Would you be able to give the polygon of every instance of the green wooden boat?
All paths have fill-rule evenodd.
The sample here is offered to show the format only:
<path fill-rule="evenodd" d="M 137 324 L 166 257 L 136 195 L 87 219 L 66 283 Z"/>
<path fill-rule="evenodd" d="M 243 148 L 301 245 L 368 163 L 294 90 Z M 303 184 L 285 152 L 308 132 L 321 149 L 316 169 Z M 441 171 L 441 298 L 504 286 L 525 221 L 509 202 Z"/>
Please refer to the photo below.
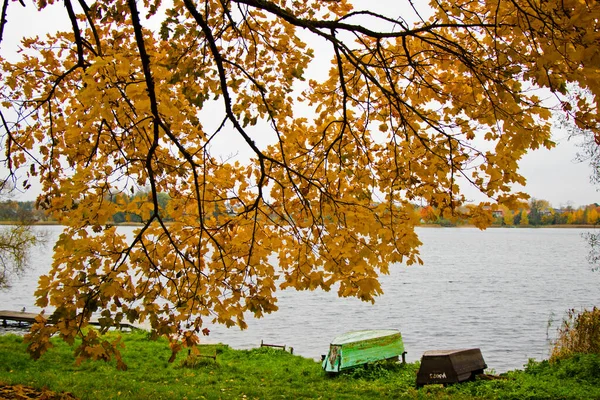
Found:
<path fill-rule="evenodd" d="M 328 355 L 324 357 L 322 365 L 323 369 L 327 372 L 338 372 L 364 364 L 371 362 L 389 359 L 396 359 L 404 353 L 404 347 L 401 335 L 398 330 L 363 330 L 349 332 L 334 338 L 331 343 Z"/>

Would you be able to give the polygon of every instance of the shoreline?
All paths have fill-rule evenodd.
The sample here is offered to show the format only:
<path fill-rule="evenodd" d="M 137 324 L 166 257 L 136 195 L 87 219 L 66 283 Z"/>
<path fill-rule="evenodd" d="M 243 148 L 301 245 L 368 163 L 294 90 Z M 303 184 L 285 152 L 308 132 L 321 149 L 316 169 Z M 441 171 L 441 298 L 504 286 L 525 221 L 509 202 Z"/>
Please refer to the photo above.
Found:
<path fill-rule="evenodd" d="M 591 225 L 581 224 L 550 224 L 548 225 L 529 225 L 525 226 L 517 225 L 491 225 L 481 230 L 496 228 L 537 229 L 584 229 L 588 228 L 593 229 L 600 229 L 600 224 Z M 471 224 L 464 224 L 448 226 L 445 226 L 441 224 L 420 224 L 414 226 L 420 228 L 442 228 L 446 229 L 459 228 L 472 228 L 481 229 Z M 144 223 L 130 222 L 107 224 L 107 226 L 130 227 L 144 226 Z M 43 221 L 41 222 L 33 222 L 31 226 L 65 226 L 55 221 Z M 0 226 L 8 226 L 21 225 L 21 221 L 0 221 Z M 165 224 L 169 225 L 170 223 Z"/>
<path fill-rule="evenodd" d="M 571 224 L 559 224 L 555 225 L 530 225 L 526 226 L 514 225 L 509 226 L 505 225 L 491 225 L 481 230 L 497 228 L 522 229 L 547 229 L 545 228 L 554 229 L 584 229 L 588 228 L 593 229 L 600 229 L 600 225 Z M 415 225 L 415 227 L 430 228 L 442 228 L 446 229 L 459 228 L 471 228 L 480 229 L 475 226 L 470 224 L 466 224 L 453 226 L 444 226 L 440 224 L 422 224 L 420 225 Z"/>

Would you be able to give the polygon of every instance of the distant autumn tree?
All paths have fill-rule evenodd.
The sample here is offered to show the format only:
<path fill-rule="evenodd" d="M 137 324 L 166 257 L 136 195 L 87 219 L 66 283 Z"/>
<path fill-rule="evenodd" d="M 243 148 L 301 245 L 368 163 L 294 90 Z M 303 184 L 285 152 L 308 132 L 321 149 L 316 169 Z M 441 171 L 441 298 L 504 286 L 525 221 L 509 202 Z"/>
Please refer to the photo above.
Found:
<path fill-rule="evenodd" d="M 32 230 L 32 225 L 20 224 L 13 226 L 5 226 L 0 228 L 0 291 L 11 286 L 11 280 L 25 272 L 28 266 L 30 250 L 35 245 L 41 241 Z"/>
<path fill-rule="evenodd" d="M 277 310 L 276 293 L 279 289 L 336 289 L 339 295 L 371 301 L 382 291 L 377 277 L 397 262 L 419 263 L 413 200 L 437 208 L 443 218 L 455 217 L 464 201 L 460 186 L 475 185 L 491 201 L 464 210 L 478 227 L 489 223 L 492 202 L 514 208 L 527 195 L 511 192 L 513 184 L 525 184 L 517 162 L 531 149 L 553 146 L 550 133 L 552 110 L 586 129 L 596 130 L 599 83 L 598 19 L 600 7 L 595 1 L 431 1 L 431 17 L 423 18 L 405 2 L 388 15 L 353 8 L 349 0 L 175 0 L 161 6 L 160 1 L 110 0 L 94 2 L 63 0 L 68 26 L 46 38 L 25 39 L 20 61 L 2 61 L 2 120 L 7 169 L 43 184 L 38 204 L 66 228 L 56 244 L 52 270 L 40 279 L 37 305 L 56 307 L 52 322 L 43 318 L 32 328 L 30 350 L 37 357 L 47 349 L 49 336 L 57 334 L 70 342 L 80 335 L 79 356 L 106 359 L 118 354 L 117 347 L 103 343 L 94 331 L 82 331 L 94 313 L 100 313 L 103 330 L 124 321 L 147 321 L 153 332 L 193 348 L 204 323 L 212 321 L 244 328 L 246 312 L 258 316 Z M 306 75 L 317 45 L 329 47 L 328 76 L 319 80 Z M 113 214 L 139 214 L 143 222 L 131 240 L 110 224 Z M 219 138 L 252 154 L 248 162 L 222 157 L 213 144 Z M 142 202 L 125 202 L 121 193 L 148 186 L 149 194 Z M 160 212 L 159 192 L 169 195 L 168 225 Z M 163 23 L 153 32 L 142 14 Z M 593 96 L 579 96 L 568 88 L 580 87 Z M 5 12 L 20 5 L 4 0 Z"/>
<path fill-rule="evenodd" d="M 513 211 L 505 207 L 504 212 L 502 219 L 504 225 L 511 226 L 514 224 L 514 215 Z"/>
<path fill-rule="evenodd" d="M 524 209 L 525 210 L 522 210 L 520 214 L 519 225 L 524 226 L 529 226 L 530 222 L 529 221 L 528 210 Z"/>
<path fill-rule="evenodd" d="M 24 273 L 29 265 L 29 259 L 32 247 L 41 244 L 45 241 L 45 235 L 41 232 L 35 232 L 32 226 L 32 220 L 20 218 L 16 210 L 11 220 L 12 225 L 7 225 L 0 227 L 0 290 L 4 290 L 10 287 L 13 279 L 17 278 Z M 0 201 L 9 202 L 9 194 L 11 190 L 11 185 L 6 182 L 0 182 Z"/>
<path fill-rule="evenodd" d="M 543 215 L 551 209 L 550 203 L 547 200 L 532 198 L 529 201 L 529 213 L 528 217 L 530 225 L 540 225 L 542 222 Z"/>

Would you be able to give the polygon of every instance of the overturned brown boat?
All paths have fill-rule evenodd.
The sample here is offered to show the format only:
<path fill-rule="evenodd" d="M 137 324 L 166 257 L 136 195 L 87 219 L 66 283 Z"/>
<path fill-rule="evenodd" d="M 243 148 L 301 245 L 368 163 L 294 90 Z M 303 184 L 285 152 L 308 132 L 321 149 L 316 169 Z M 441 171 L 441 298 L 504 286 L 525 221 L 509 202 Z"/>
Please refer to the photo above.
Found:
<path fill-rule="evenodd" d="M 480 349 L 474 348 L 472 349 L 448 350 L 440 350 L 426 351 L 423 355 L 417 377 L 416 385 L 419 387 L 429 384 L 448 384 L 457 383 L 474 379 L 476 375 L 482 374 L 487 367 L 482 356 Z"/>

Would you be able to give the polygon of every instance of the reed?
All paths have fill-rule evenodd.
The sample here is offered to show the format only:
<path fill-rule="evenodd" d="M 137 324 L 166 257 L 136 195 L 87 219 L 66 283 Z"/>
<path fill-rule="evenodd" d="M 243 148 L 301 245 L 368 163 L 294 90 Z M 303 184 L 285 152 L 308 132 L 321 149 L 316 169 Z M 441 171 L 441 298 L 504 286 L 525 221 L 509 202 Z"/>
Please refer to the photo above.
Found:
<path fill-rule="evenodd" d="M 574 309 L 569 310 L 558 331 L 558 337 L 553 346 L 550 359 L 551 362 L 573 356 L 575 354 L 600 354 L 600 309 L 595 307 L 589 310 L 578 311 Z"/>

